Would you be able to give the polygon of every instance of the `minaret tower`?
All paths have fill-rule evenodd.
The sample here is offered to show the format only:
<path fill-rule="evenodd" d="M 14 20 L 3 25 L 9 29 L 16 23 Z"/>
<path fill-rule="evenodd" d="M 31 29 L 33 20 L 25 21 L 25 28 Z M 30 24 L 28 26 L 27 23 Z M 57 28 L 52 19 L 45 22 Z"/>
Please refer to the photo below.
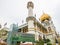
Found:
<path fill-rule="evenodd" d="M 28 33 L 30 31 L 34 31 L 34 27 L 35 17 L 33 15 L 33 11 L 34 5 L 31 1 L 27 3 L 28 14 L 28 18 L 27 16 L 26 20 L 28 24 Z"/>
<path fill-rule="evenodd" d="M 26 20 L 28 24 L 28 32 L 26 33 L 35 34 L 35 40 L 38 40 L 38 34 L 39 36 L 38 31 L 37 33 L 35 27 L 34 23 L 36 23 L 36 19 L 33 15 L 33 11 L 34 5 L 31 1 L 27 3 L 28 13 L 28 18 L 27 16 Z"/>
<path fill-rule="evenodd" d="M 33 11 L 34 5 L 31 1 L 27 3 L 28 12 L 28 16 L 33 16 Z"/>

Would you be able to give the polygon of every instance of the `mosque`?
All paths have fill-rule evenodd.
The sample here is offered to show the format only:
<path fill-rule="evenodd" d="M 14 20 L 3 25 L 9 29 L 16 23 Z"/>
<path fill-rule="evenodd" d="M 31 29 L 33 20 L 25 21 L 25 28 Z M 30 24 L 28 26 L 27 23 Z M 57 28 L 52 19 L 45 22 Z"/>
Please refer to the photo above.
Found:
<path fill-rule="evenodd" d="M 27 3 L 28 15 L 26 18 L 26 23 L 20 26 L 13 24 L 12 23 L 11 28 L 12 32 L 11 30 L 8 35 L 7 42 L 8 44 L 6 45 L 37 45 L 36 42 L 38 42 L 42 40 L 44 41 L 44 44 L 45 45 L 49 45 L 47 44 L 50 43 L 50 45 L 60 45 L 60 36 L 57 34 L 56 29 L 53 23 L 52 18 L 48 15 L 50 14 L 43 13 L 39 19 L 39 22 L 33 14 L 34 5 L 33 2 L 32 3 L 31 1 Z M 43 45 L 43 44 L 37 44 L 39 45 Z M 21 39 L 21 37 L 22 37 L 22 38 Z M 46 42 L 46 40 L 47 40 L 47 41 Z M 41 41 L 41 43 L 42 43 L 42 42 Z"/>

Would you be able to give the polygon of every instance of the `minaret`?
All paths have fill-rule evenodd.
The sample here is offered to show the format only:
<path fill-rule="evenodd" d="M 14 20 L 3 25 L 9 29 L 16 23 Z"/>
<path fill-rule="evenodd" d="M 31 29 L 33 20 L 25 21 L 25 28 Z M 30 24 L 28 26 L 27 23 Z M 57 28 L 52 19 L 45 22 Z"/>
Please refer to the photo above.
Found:
<path fill-rule="evenodd" d="M 32 2 L 28 2 L 27 6 L 28 10 L 28 16 L 33 16 L 33 12 L 34 4 Z"/>
<path fill-rule="evenodd" d="M 27 16 L 26 20 L 28 24 L 28 32 L 26 33 L 35 34 L 35 40 L 38 40 L 38 34 L 39 36 L 38 32 L 36 32 L 35 28 L 34 23 L 36 23 L 36 19 L 33 15 L 33 11 L 34 5 L 31 1 L 27 3 L 28 13 L 28 18 Z"/>
<path fill-rule="evenodd" d="M 33 11 L 34 5 L 31 1 L 27 3 L 28 14 L 28 18 L 27 16 L 26 20 L 28 24 L 28 31 L 34 30 L 34 25 L 35 17 L 33 15 Z"/>

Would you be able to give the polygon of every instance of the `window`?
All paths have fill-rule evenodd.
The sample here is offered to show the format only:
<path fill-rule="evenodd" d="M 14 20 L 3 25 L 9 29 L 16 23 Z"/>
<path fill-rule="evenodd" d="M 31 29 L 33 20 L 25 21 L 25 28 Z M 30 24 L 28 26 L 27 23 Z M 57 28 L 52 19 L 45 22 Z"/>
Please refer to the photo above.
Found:
<path fill-rule="evenodd" d="M 51 31 L 51 27 L 47 27 L 49 28 L 47 29 Z"/>
<path fill-rule="evenodd" d="M 18 29 L 18 32 L 21 32 L 21 29 Z"/>

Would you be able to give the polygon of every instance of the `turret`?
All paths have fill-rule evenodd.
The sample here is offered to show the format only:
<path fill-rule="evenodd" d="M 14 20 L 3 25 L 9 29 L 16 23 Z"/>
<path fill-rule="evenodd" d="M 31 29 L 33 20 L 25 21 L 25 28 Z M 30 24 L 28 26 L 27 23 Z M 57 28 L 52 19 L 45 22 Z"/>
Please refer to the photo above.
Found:
<path fill-rule="evenodd" d="M 33 12 L 34 4 L 32 2 L 28 2 L 27 4 L 28 12 L 28 16 L 33 16 Z"/>

